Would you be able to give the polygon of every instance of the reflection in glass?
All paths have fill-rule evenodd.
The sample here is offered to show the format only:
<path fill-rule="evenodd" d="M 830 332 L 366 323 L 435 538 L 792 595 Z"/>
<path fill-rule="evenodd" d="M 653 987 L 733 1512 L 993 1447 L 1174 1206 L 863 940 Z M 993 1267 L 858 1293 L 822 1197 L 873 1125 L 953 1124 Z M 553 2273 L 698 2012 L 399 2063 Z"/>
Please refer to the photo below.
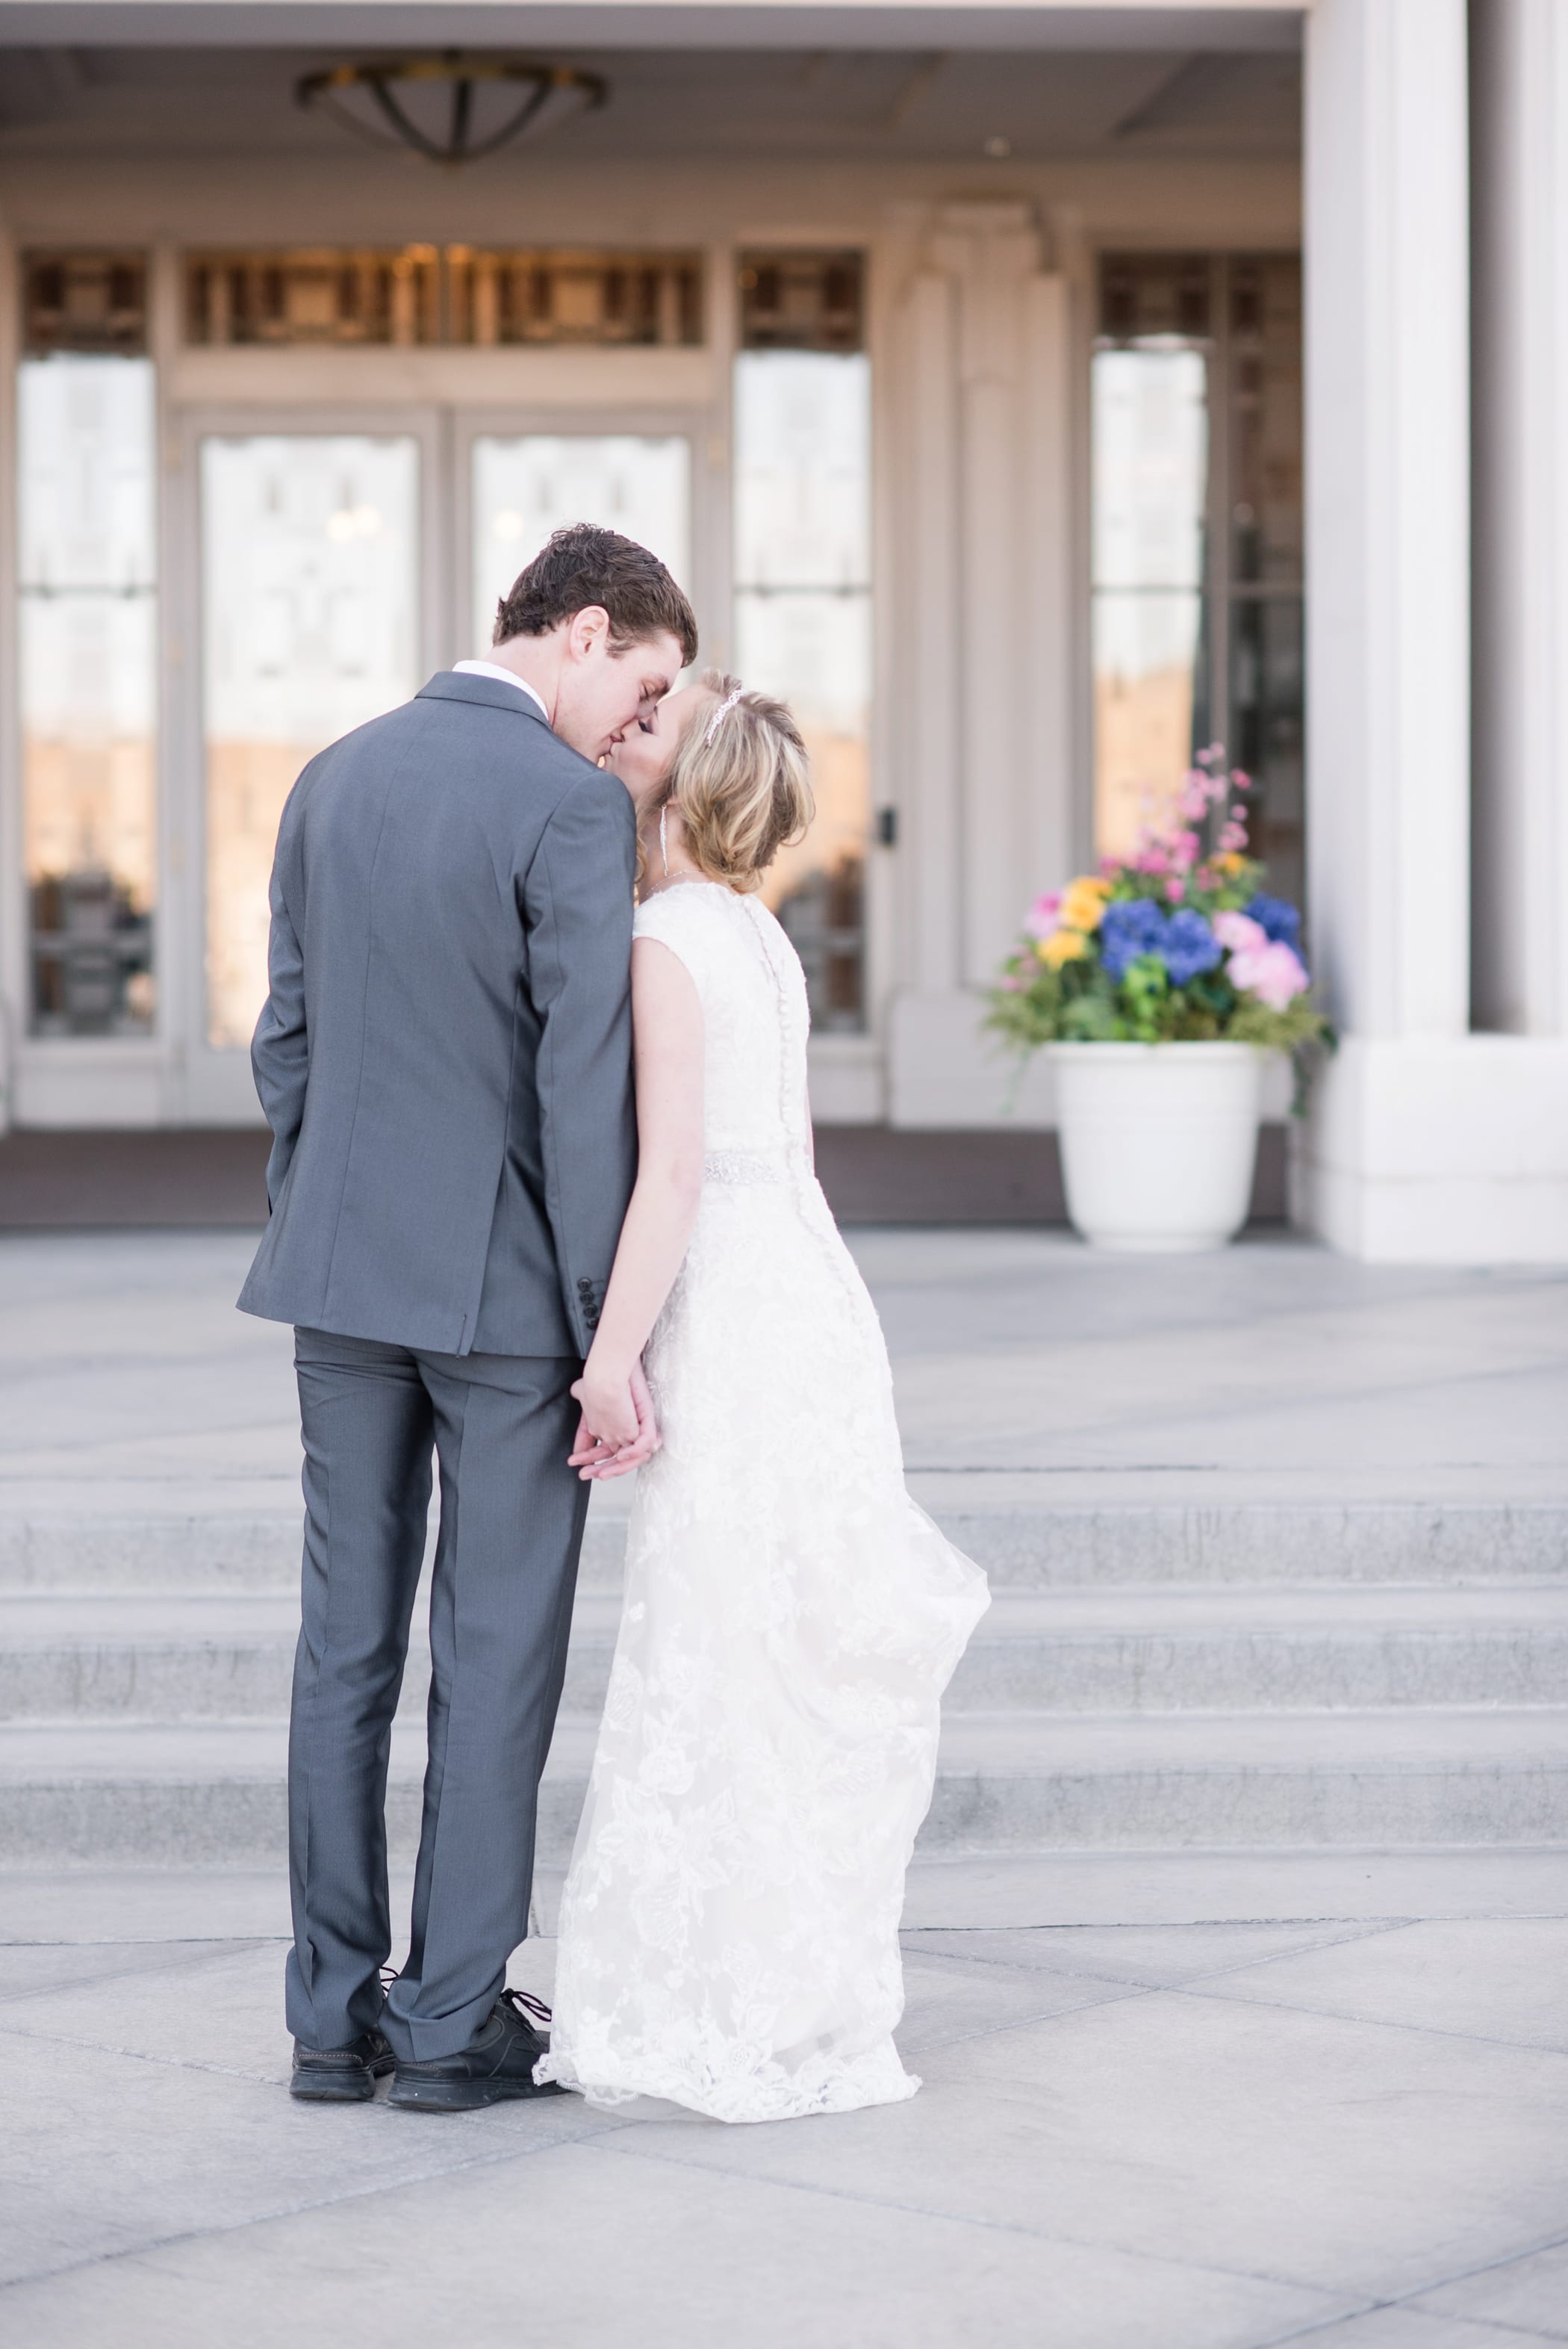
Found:
<path fill-rule="evenodd" d="M 472 525 L 473 653 L 480 657 L 490 647 L 496 605 L 556 527 L 587 521 L 614 530 L 655 553 L 683 586 L 690 587 L 690 444 L 685 438 L 620 435 L 531 436 L 514 438 L 480 437 L 474 443 L 472 463 Z"/>
<path fill-rule="evenodd" d="M 29 890 L 32 968 L 31 1032 L 41 1037 L 147 1033 L 153 1020 L 152 923 L 157 864 L 155 812 L 156 656 L 155 416 L 153 367 L 145 359 L 62 355 L 22 363 L 18 382 L 18 533 L 20 687 L 25 858 Z"/>
<path fill-rule="evenodd" d="M 862 357 L 781 350 L 745 352 L 737 359 L 735 390 L 736 668 L 748 683 L 778 694 L 793 708 L 810 750 L 818 818 L 806 842 L 784 852 L 770 873 L 767 893 L 802 957 L 818 1028 L 852 1030 L 865 1025 L 864 866 L 870 821 L 871 585 L 871 425 L 869 362 Z"/>
<path fill-rule="evenodd" d="M 1228 364 L 1230 463 L 1227 494 L 1232 523 L 1232 595 L 1229 609 L 1229 742 L 1258 786 L 1253 827 L 1253 844 L 1269 864 L 1273 886 L 1297 903 L 1305 897 L 1302 394 L 1301 274 L 1298 255 L 1240 256 L 1230 263 Z"/>
<path fill-rule="evenodd" d="M 1097 841 L 1102 854 L 1126 854 L 1146 823 L 1163 821 L 1200 735 L 1207 737 L 1203 619 L 1204 525 L 1208 455 L 1205 356 L 1202 352 L 1161 337 L 1132 348 L 1101 349 L 1093 361 L 1093 525 Z"/>
<path fill-rule="evenodd" d="M 1230 714 L 1225 737 L 1236 762 L 1259 781 L 1252 828 L 1253 849 L 1269 863 L 1272 887 L 1299 904 L 1305 882 L 1304 607 L 1300 595 L 1238 596 L 1233 606 L 1230 649 Z"/>
<path fill-rule="evenodd" d="M 302 766 L 336 737 L 407 698 L 419 686 L 418 559 L 418 449 L 413 439 L 341 435 L 207 439 L 201 451 L 204 708 L 206 758 L 206 921 L 209 1042 L 218 1048 L 247 1046 L 266 992 L 269 877 L 281 808 Z"/>
<path fill-rule="evenodd" d="M 1235 585 L 1296 587 L 1303 574 L 1303 448 L 1300 260 L 1293 254 L 1239 257 L 1230 264 L 1230 499 L 1233 536 L 1232 568 Z"/>

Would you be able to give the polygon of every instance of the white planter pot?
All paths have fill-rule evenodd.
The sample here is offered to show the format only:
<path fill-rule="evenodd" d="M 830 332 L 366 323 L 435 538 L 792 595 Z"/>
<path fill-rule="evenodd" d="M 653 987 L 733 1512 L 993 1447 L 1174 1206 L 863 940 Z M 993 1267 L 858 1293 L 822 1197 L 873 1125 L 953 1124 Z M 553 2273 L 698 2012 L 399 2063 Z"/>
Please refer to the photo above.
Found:
<path fill-rule="evenodd" d="M 1263 1054 L 1251 1045 L 1216 1041 L 1157 1044 L 1069 1043 L 1049 1045 L 1067 1202 L 1072 1224 L 1090 1245 L 1111 1251 L 1192 1252 L 1224 1246 L 1246 1219 L 1255 1164 Z"/>

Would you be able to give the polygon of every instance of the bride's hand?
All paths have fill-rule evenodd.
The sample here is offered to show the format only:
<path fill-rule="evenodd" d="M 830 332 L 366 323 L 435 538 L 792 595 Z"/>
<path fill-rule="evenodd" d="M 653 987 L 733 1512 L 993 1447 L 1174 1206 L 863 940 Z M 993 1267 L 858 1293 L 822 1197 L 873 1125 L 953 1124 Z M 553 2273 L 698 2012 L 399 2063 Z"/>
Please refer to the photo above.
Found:
<path fill-rule="evenodd" d="M 634 1441 L 637 1432 L 636 1413 L 630 1389 L 629 1370 L 614 1368 L 596 1360 L 592 1350 L 581 1377 L 570 1390 L 581 1404 L 584 1422 L 596 1438 L 616 1450 Z"/>
<path fill-rule="evenodd" d="M 597 1427 L 592 1416 L 590 1388 L 599 1386 L 592 1356 L 583 1377 L 571 1390 L 584 1408 L 569 1464 L 578 1468 L 583 1481 L 603 1480 L 627 1474 L 642 1465 L 659 1447 L 661 1440 L 652 1399 L 640 1361 L 634 1362 L 625 1382 L 612 1392 L 629 1400 L 634 1423 L 633 1438 L 621 1444 Z"/>

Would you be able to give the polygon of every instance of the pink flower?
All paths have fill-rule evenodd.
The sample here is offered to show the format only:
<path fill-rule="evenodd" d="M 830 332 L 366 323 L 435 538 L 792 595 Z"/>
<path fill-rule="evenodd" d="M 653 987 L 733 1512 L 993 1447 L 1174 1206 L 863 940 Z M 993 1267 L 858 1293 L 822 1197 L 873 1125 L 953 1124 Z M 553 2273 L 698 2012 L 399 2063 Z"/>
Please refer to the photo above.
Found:
<path fill-rule="evenodd" d="M 1033 903 L 1026 918 L 1024 926 L 1027 935 L 1037 939 L 1049 936 L 1057 928 L 1061 895 L 1058 892 L 1041 895 Z"/>
<path fill-rule="evenodd" d="M 1236 910 L 1225 910 L 1214 914 L 1212 925 L 1215 936 L 1232 954 L 1254 955 L 1262 952 L 1269 942 L 1260 924 L 1251 917 Z"/>
<path fill-rule="evenodd" d="M 1245 823 L 1233 817 L 1223 825 L 1220 835 L 1219 847 L 1221 854 L 1235 854 L 1245 848 L 1247 838 L 1247 833 Z"/>
<path fill-rule="evenodd" d="M 1176 866 L 1179 871 L 1189 871 L 1201 853 L 1202 843 L 1199 834 L 1195 831 L 1186 830 L 1177 833 L 1171 843 Z"/>
<path fill-rule="evenodd" d="M 1171 868 L 1171 859 L 1165 848 L 1159 845 L 1150 845 L 1135 859 L 1135 869 L 1147 875 L 1158 876 L 1167 874 Z"/>
<path fill-rule="evenodd" d="M 1167 881 L 1165 890 L 1166 898 L 1172 903 L 1181 903 L 1186 893 L 1186 883 L 1179 877 L 1172 877 Z"/>
<path fill-rule="evenodd" d="M 1271 1010 L 1282 1013 L 1295 998 L 1305 990 L 1309 983 L 1305 968 L 1292 949 L 1281 941 L 1266 943 L 1260 950 L 1233 951 L 1226 974 L 1238 991 L 1253 993 Z"/>
<path fill-rule="evenodd" d="M 1209 792 L 1206 779 L 1200 772 L 1194 771 L 1189 775 L 1179 800 L 1179 810 L 1181 817 L 1190 823 L 1200 823 L 1206 813 L 1209 804 Z"/>

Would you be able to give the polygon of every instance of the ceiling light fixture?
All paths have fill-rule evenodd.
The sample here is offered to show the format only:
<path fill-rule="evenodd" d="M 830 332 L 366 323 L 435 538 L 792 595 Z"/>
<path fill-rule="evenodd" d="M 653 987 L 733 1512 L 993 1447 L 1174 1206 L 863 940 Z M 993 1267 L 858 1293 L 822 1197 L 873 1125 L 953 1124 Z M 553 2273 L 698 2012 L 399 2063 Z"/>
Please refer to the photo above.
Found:
<path fill-rule="evenodd" d="M 436 56 L 338 67 L 304 76 L 295 86 L 296 101 L 304 109 L 326 114 L 356 134 L 379 145 L 401 147 L 430 161 L 452 166 L 481 159 L 526 137 L 536 137 L 604 104 L 609 85 L 598 76 L 574 68 L 531 62 L 468 58 L 453 49 Z"/>

